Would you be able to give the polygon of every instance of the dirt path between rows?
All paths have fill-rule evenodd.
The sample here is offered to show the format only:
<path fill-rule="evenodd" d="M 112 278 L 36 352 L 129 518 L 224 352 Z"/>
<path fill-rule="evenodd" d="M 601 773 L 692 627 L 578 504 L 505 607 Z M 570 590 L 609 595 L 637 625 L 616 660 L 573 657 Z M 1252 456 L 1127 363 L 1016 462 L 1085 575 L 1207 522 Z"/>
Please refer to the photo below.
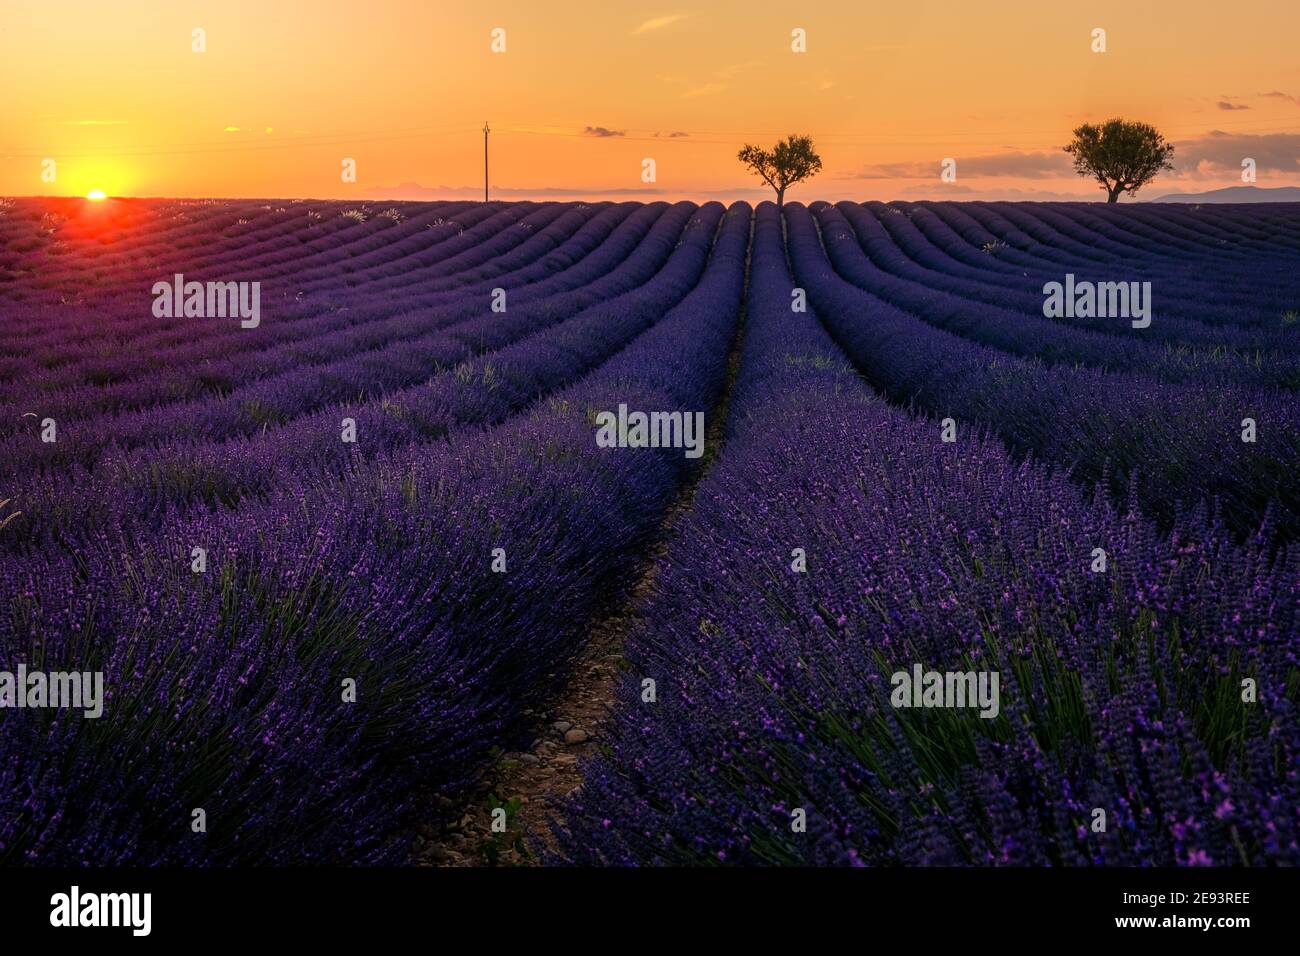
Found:
<path fill-rule="evenodd" d="M 538 723 L 529 749 L 504 753 L 445 826 L 426 825 L 418 829 L 413 848 L 413 863 L 422 866 L 540 866 L 542 853 L 556 850 L 550 822 L 560 817 L 561 803 L 582 786 L 581 762 L 596 753 L 611 714 L 617 683 L 626 664 L 621 651 L 654 587 L 657 567 L 673 540 L 677 527 L 691 508 L 698 487 L 721 448 L 745 330 L 745 304 L 743 299 L 736 333 L 731 344 L 723 392 L 706 431 L 706 450 L 699 468 L 685 484 L 666 513 L 656 543 L 639 563 L 636 585 L 616 608 L 593 623 L 588 641 L 575 662 L 569 682 L 554 699 L 549 716 Z M 507 832 L 491 832 L 492 809 L 501 806 L 507 807 Z M 749 266 L 747 258 L 745 284 L 748 290 Z M 449 803 L 440 809 L 455 810 Z"/>

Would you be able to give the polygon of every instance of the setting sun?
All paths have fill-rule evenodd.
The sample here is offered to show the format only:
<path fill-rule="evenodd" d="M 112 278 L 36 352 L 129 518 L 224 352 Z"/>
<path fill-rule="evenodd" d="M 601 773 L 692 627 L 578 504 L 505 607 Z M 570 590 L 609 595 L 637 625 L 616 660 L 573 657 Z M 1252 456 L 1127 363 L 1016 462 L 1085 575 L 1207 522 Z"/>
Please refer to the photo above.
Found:
<path fill-rule="evenodd" d="M 106 199 L 106 194 L 102 189 L 93 189 L 87 193 L 86 198 L 91 201 L 102 201 Z"/>

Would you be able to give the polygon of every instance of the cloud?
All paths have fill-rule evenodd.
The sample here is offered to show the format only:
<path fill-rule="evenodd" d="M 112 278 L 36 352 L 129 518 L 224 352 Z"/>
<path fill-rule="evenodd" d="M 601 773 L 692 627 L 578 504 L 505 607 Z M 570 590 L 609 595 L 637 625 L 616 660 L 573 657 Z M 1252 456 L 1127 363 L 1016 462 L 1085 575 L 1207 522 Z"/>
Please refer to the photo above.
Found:
<path fill-rule="evenodd" d="M 223 132 L 240 132 L 241 128 L 237 126 L 227 126 L 223 128 Z"/>
<path fill-rule="evenodd" d="M 626 130 L 615 130 L 600 126 L 586 126 L 582 132 L 583 136 L 599 138 L 622 137 L 626 135 Z"/>
<path fill-rule="evenodd" d="M 108 126 L 129 125 L 131 121 L 121 120 L 80 119 L 78 120 L 67 120 L 61 121 L 55 124 L 61 126 Z"/>
<path fill-rule="evenodd" d="M 702 86 L 694 88 L 683 93 L 681 98 L 694 98 L 702 96 L 712 95 L 726 91 L 728 88 L 726 84 L 718 83 L 708 83 Z"/>
<path fill-rule="evenodd" d="M 1161 177 L 1189 180 L 1221 179 L 1226 175 L 1240 175 L 1242 159 L 1253 158 L 1260 170 L 1289 175 L 1300 174 L 1300 133 L 1246 134 L 1213 130 L 1201 136 L 1174 142 L 1173 170 L 1161 173 Z M 956 153 L 958 183 L 982 178 L 1003 177 L 1024 180 L 1067 178 L 1074 175 L 1072 162 L 1065 152 L 1045 151 L 1033 152 L 1009 151 L 1004 153 L 966 157 Z M 925 161 L 873 164 L 839 178 L 853 180 L 930 180 L 937 195 L 952 195 L 961 189 L 939 182 L 940 158 Z M 1067 197 L 1040 193 L 1020 198 L 1054 199 Z M 923 182 L 916 188 L 923 190 L 931 188 Z"/>
<path fill-rule="evenodd" d="M 1300 134 L 1285 133 L 1263 134 L 1244 134 L 1213 130 L 1201 137 L 1175 142 L 1175 152 L 1172 160 L 1175 170 L 1165 174 L 1177 178 L 1217 178 L 1226 173 L 1240 174 L 1243 159 L 1254 159 L 1259 169 L 1291 174 L 1300 173 Z"/>
<path fill-rule="evenodd" d="M 681 131 L 672 131 L 664 133 L 656 132 L 652 135 L 656 138 L 680 138 L 689 137 L 689 133 Z"/>
<path fill-rule="evenodd" d="M 1282 98 L 1300 105 L 1300 96 L 1295 96 L 1279 91 L 1275 90 L 1267 93 L 1259 94 L 1263 98 Z"/>
<path fill-rule="evenodd" d="M 1071 160 L 1064 152 L 1029 152 L 1011 151 L 1000 154 L 964 157 L 959 154 L 952 157 L 956 160 L 958 178 L 985 177 L 1011 177 L 1031 179 L 1050 178 L 1069 174 L 1072 170 Z M 929 161 L 876 164 L 868 165 L 858 172 L 847 177 L 853 179 L 937 179 L 941 171 L 940 158 Z"/>
<path fill-rule="evenodd" d="M 1226 100 L 1219 100 L 1216 107 L 1220 110 L 1230 111 L 1237 110 L 1245 110 L 1251 108 L 1247 105 L 1243 104 L 1235 104 Z"/>
<path fill-rule="evenodd" d="M 671 15 L 663 16 L 650 19 L 643 22 L 632 31 L 632 35 L 638 35 L 659 30 L 668 26 L 685 18 L 686 14 L 673 14 Z"/>
<path fill-rule="evenodd" d="M 900 198 L 947 200 L 954 199 L 986 201 L 1033 201 L 1046 202 L 1069 201 L 1091 201 L 1104 196 L 1098 188 L 1084 189 L 1079 192 L 1066 192 L 1047 190 L 1024 190 L 1013 188 L 978 189 L 958 184 L 913 184 L 897 191 Z"/>
<path fill-rule="evenodd" d="M 762 66 L 761 61 L 747 61 L 741 63 L 733 64 L 714 72 L 714 76 L 720 79 L 731 79 L 735 77 L 740 73 L 746 70 Z"/>
<path fill-rule="evenodd" d="M 754 200 L 772 199 L 774 195 L 772 188 L 762 185 L 752 186 L 735 187 L 727 189 L 716 189 L 698 190 L 695 194 L 703 198 L 723 200 L 728 198 Z"/>
<path fill-rule="evenodd" d="M 900 195 L 931 196 L 946 196 L 950 198 L 956 195 L 970 195 L 977 192 L 973 187 L 954 183 L 941 183 L 937 184 L 923 183 L 906 186 L 898 191 Z"/>
<path fill-rule="evenodd" d="M 494 185 L 489 189 L 492 199 L 514 198 L 523 199 L 538 197 L 545 198 L 574 198 L 656 196 L 664 191 L 658 187 L 595 189 L 576 187 L 503 187 Z M 367 193 L 378 198 L 421 200 L 443 198 L 480 198 L 483 193 L 483 185 L 463 186 L 449 186 L 445 185 L 426 187 L 414 182 L 407 182 L 396 186 L 367 188 Z"/>

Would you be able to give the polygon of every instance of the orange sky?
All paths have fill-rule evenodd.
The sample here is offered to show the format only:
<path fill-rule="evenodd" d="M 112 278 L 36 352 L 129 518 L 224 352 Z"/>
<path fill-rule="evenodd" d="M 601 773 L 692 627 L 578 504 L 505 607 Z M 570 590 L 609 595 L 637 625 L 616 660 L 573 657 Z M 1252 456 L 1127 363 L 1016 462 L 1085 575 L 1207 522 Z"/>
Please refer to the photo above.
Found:
<path fill-rule="evenodd" d="M 1127 3 L 1030 0 L 987 2 L 681 2 L 397 0 L 0 0 L 0 195 L 81 194 L 98 187 L 114 195 L 403 198 L 482 196 L 482 122 L 492 122 L 492 197 L 726 198 L 763 196 L 734 158 L 744 141 L 767 144 L 790 131 L 812 134 L 826 166 L 817 180 L 789 192 L 792 199 L 944 197 L 1101 198 L 1100 190 L 1071 174 L 1059 149 L 1077 123 L 1117 115 L 1154 122 L 1178 145 L 1175 174 L 1164 174 L 1143 196 L 1240 184 L 1241 159 L 1256 159 L 1259 186 L 1298 185 L 1300 146 L 1300 4 L 1278 0 Z M 957 159 L 957 183 L 939 182 L 940 161 Z M 356 159 L 358 182 L 340 181 L 344 157 Z M 791 30 L 807 32 L 807 53 L 791 52 Z M 1091 52 L 1091 31 L 1106 29 L 1107 52 Z M 492 28 L 505 28 L 506 52 L 490 50 Z M 641 182 L 643 159 L 655 159 L 656 182 Z M 206 31 L 206 53 L 192 52 L 193 29 Z M 41 181 L 44 159 L 55 160 L 56 181 Z"/>

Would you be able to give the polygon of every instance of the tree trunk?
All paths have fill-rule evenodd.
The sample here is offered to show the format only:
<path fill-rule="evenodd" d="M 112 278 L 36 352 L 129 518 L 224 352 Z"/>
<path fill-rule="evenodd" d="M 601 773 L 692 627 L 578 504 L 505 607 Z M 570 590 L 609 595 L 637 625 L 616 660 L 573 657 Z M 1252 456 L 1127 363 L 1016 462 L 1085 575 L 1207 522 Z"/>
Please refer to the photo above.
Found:
<path fill-rule="evenodd" d="M 776 190 L 777 196 L 777 202 L 778 210 L 781 210 L 783 207 L 783 200 L 785 188 L 781 187 Z"/>
<path fill-rule="evenodd" d="M 1123 187 L 1122 183 L 1117 183 L 1108 189 L 1108 203 L 1117 203 L 1119 196 L 1123 192 Z"/>

